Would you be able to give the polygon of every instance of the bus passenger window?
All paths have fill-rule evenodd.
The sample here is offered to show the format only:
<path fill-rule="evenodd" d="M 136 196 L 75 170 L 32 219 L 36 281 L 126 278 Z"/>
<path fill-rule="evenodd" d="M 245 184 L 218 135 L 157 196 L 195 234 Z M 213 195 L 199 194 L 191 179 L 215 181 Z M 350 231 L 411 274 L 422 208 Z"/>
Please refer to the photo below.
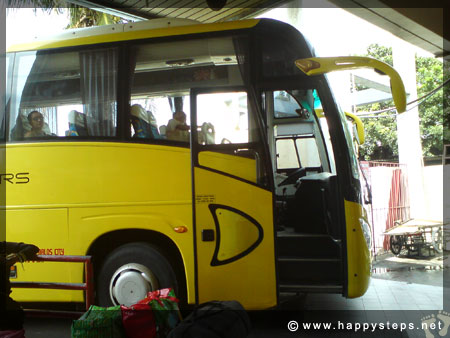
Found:
<path fill-rule="evenodd" d="M 132 80 L 130 105 L 141 104 L 144 109 L 152 112 L 156 119 L 159 132 L 161 139 L 172 142 L 177 146 L 185 146 L 189 144 L 191 135 L 190 110 L 190 91 L 195 88 L 206 88 L 243 85 L 242 76 L 237 61 L 234 39 L 230 37 L 222 38 L 184 39 L 171 42 L 137 43 L 129 48 L 130 54 L 132 55 L 130 68 L 133 73 L 129 75 Z M 209 117 L 197 123 L 199 133 L 198 137 L 200 144 L 215 144 L 223 142 L 236 142 L 226 135 L 218 136 L 218 124 Z M 137 137 L 133 127 L 131 134 L 133 138 Z M 210 108 L 216 108 L 214 102 Z M 242 113 L 246 115 L 245 108 Z"/>
<path fill-rule="evenodd" d="M 198 135 L 198 140 L 200 144 L 217 144 L 246 143 L 250 141 L 250 136 L 248 124 L 247 94 L 242 92 L 224 93 L 202 94 L 197 97 L 197 126 L 199 126 Z"/>
<path fill-rule="evenodd" d="M 38 138 L 74 136 L 101 136 L 110 137 L 116 135 L 117 117 L 117 68 L 118 64 L 117 49 L 99 49 L 98 50 L 63 52 L 21 52 L 16 54 L 16 60 L 13 71 L 12 93 L 9 108 L 9 137 L 11 141 L 30 139 Z M 42 115 L 43 123 L 42 127 L 36 125 L 32 133 L 32 122 L 28 117 L 35 110 Z"/>
<path fill-rule="evenodd" d="M 262 138 L 256 121 L 257 116 L 249 103 L 247 92 L 234 92 L 203 93 L 196 95 L 197 119 L 197 136 L 201 151 L 199 152 L 198 159 L 200 165 L 264 186 L 268 184 L 267 163 L 263 149 Z"/>
<path fill-rule="evenodd" d="M 172 97 L 168 95 L 156 95 L 152 97 L 142 98 L 137 97 L 132 98 L 130 111 L 131 137 L 135 139 L 152 140 L 156 139 L 183 142 L 190 142 L 189 113 L 189 101 L 183 105 L 183 101 L 188 101 L 188 96 L 182 96 Z M 175 120 L 173 110 L 177 109 L 181 112 L 176 115 L 179 120 Z M 184 125 L 184 130 L 175 128 L 178 125 Z M 183 109 L 187 110 L 185 114 Z M 186 115 L 185 119 L 182 113 Z"/>

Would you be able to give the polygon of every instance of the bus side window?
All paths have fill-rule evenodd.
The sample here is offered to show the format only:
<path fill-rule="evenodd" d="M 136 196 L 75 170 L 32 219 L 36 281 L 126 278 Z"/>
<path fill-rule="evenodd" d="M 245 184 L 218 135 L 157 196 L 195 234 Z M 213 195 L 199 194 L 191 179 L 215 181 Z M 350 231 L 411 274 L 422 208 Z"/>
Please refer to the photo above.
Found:
<path fill-rule="evenodd" d="M 9 137 L 11 141 L 23 140 L 25 134 L 29 135 L 31 126 L 28 120 L 28 114 L 35 110 L 41 113 L 44 118 L 44 125 L 38 139 L 49 137 L 84 136 L 96 136 L 109 137 L 116 136 L 117 116 L 117 102 L 116 98 L 118 57 L 116 48 L 82 51 L 60 52 L 49 52 L 45 51 L 17 53 L 13 73 L 12 93 L 9 108 Z"/>
<path fill-rule="evenodd" d="M 263 151 L 262 138 L 256 120 L 257 116 L 249 102 L 247 93 L 243 91 L 202 93 L 196 95 L 197 117 L 197 123 L 198 129 L 197 133 L 200 152 L 198 156 L 199 165 L 235 176 L 262 186 L 268 185 L 267 164 Z"/>

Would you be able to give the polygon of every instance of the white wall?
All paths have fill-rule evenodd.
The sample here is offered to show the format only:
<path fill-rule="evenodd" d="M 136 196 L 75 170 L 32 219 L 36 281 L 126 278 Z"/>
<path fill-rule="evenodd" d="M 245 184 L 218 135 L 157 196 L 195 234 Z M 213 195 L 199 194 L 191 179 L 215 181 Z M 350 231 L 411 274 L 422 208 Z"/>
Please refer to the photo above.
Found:
<path fill-rule="evenodd" d="M 440 221 L 443 220 L 443 165 L 435 165 L 431 166 L 424 166 L 424 185 L 425 203 L 427 219 Z"/>
<path fill-rule="evenodd" d="M 428 219 L 442 221 L 445 223 L 450 221 L 450 202 L 448 197 L 448 189 L 450 186 L 450 165 L 442 166 L 444 165 L 435 165 L 433 166 L 428 166 L 424 167 L 424 177 L 425 199 L 426 202 Z M 450 250 L 450 224 L 448 225 L 444 225 L 444 250 Z M 446 191 L 447 196 L 443 196 Z M 445 184 L 447 189 L 443 188 Z"/>

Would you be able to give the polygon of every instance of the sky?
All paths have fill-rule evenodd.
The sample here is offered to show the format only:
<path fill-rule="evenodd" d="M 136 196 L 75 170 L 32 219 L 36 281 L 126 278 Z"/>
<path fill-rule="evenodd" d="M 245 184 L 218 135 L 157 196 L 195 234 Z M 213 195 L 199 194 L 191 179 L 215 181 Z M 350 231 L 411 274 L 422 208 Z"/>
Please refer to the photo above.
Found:
<path fill-rule="evenodd" d="M 39 9 L 35 11 L 34 9 L 28 8 L 22 9 L 9 9 L 7 13 L 6 28 L 6 48 L 14 44 L 28 42 L 40 36 L 48 36 L 62 31 L 68 25 L 68 18 L 67 14 L 46 13 Z"/>

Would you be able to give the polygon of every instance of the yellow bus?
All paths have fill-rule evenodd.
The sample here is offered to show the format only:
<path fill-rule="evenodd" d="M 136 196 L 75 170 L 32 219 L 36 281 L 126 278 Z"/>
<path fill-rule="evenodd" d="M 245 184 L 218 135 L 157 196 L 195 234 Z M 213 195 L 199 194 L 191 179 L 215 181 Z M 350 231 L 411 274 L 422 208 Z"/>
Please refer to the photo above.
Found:
<path fill-rule="evenodd" d="M 52 38 L 12 47 L 6 55 L 6 88 L 0 113 L 1 135 L 5 143 L 1 148 L 2 228 L 6 230 L 6 240 L 34 243 L 44 255 L 91 255 L 93 259 L 96 301 L 100 305 L 133 304 L 152 290 L 172 286 L 184 304 L 197 304 L 212 300 L 239 300 L 247 310 L 275 307 L 283 296 L 303 292 L 332 292 L 351 298 L 363 295 L 369 285 L 371 261 L 370 250 L 371 232 L 362 207 L 358 166 L 345 116 L 336 103 L 324 73 L 344 68 L 374 67 L 391 76 L 396 74 L 389 66 L 364 58 L 316 59 L 312 47 L 295 28 L 275 20 L 259 19 L 211 24 L 200 24 L 186 20 L 159 19 L 146 22 L 113 25 L 65 32 Z M 77 264 L 31 262 L 17 267 L 14 277 L 16 281 L 83 282 L 83 267 Z M 83 302 L 82 291 L 15 289 L 12 296 L 20 302 Z M 393 77 L 392 83 L 397 102 L 402 100 L 401 80 Z"/>

